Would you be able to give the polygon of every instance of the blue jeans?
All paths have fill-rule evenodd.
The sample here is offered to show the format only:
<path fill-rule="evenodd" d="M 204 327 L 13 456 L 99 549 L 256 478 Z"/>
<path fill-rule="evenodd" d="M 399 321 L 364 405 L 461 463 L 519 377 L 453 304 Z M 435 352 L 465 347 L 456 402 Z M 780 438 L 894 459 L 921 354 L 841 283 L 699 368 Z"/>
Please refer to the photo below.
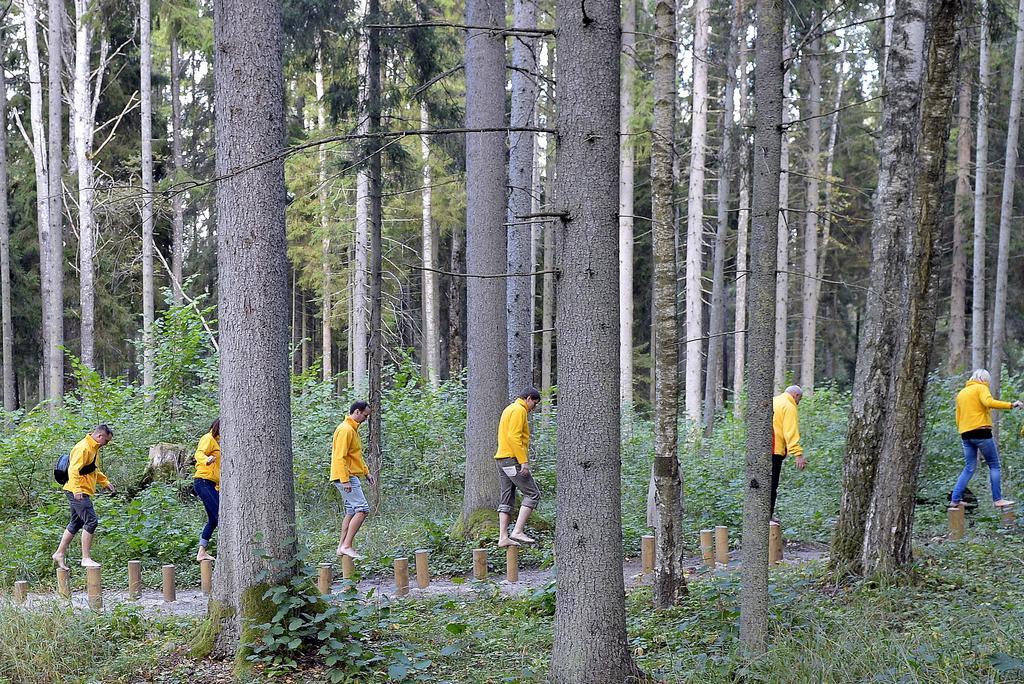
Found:
<path fill-rule="evenodd" d="M 208 521 L 201 534 L 200 539 L 200 545 L 204 548 L 208 546 L 218 522 L 219 504 L 219 493 L 216 489 L 216 485 L 212 481 L 201 478 L 194 478 L 194 488 L 197 495 L 203 503 L 205 509 L 208 517 Z"/>
<path fill-rule="evenodd" d="M 980 450 L 988 466 L 992 496 L 994 501 L 1001 499 L 1001 475 L 998 452 L 994 439 L 989 438 L 985 439 L 962 439 L 965 466 L 958 479 L 951 496 L 951 502 L 954 506 L 960 502 L 968 483 L 975 473 L 977 466 L 977 455 Z"/>

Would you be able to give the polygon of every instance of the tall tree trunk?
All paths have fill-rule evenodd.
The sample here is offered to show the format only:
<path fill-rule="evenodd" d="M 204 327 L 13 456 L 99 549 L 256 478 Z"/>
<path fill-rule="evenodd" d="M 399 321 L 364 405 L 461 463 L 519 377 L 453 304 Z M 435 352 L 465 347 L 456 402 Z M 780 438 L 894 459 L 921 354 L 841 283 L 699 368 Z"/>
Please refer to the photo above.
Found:
<path fill-rule="evenodd" d="M 831 229 L 833 218 L 834 187 L 835 183 L 833 174 L 835 155 L 846 76 L 846 62 L 844 56 L 836 73 L 837 84 L 830 128 L 828 145 L 826 153 L 825 178 L 826 179 L 824 213 L 824 221 L 819 247 L 817 276 L 815 293 L 816 301 L 820 301 L 821 284 L 825 274 L 825 267 L 827 251 L 829 246 Z M 840 54 L 844 53 L 845 43 L 841 40 L 839 50 Z"/>
<path fill-rule="evenodd" d="M 774 329 L 775 277 L 776 264 L 774 247 L 778 222 L 781 163 L 783 91 L 782 51 L 784 17 L 782 0 L 756 0 L 757 39 L 755 45 L 755 118 L 753 167 L 752 222 L 750 246 L 751 259 L 749 281 L 749 332 L 751 340 L 770 340 Z M 748 355 L 747 374 L 747 438 L 743 519 L 740 612 L 740 642 L 748 656 L 764 653 L 768 631 L 768 530 L 770 478 L 771 411 L 774 351 L 768 344 L 752 344 Z"/>
<path fill-rule="evenodd" d="M 804 264 L 802 282 L 801 354 L 800 383 L 806 393 L 812 392 L 815 376 L 816 333 L 819 283 L 817 279 L 818 270 L 818 234 L 820 201 L 819 190 L 819 178 L 821 174 L 821 152 L 820 148 L 821 118 L 821 8 L 817 6 L 812 10 L 810 23 L 813 36 L 808 42 L 808 50 L 806 54 L 808 87 L 807 92 L 807 139 L 806 160 L 807 176 L 805 193 Z"/>
<path fill-rule="evenodd" d="M 420 140 L 423 162 L 422 183 L 422 260 L 424 269 L 422 279 L 423 323 L 423 364 L 429 381 L 432 387 L 439 388 L 441 377 L 439 295 L 437 274 L 438 264 L 438 240 L 432 217 L 432 175 L 430 167 L 430 154 L 429 137 L 425 132 L 429 130 L 429 117 L 426 104 L 420 103 L 421 133 Z"/>
<path fill-rule="evenodd" d="M 709 330 L 708 359 L 705 385 L 703 421 L 705 434 L 710 436 L 714 420 L 722 377 L 723 356 L 725 341 L 724 333 L 726 309 L 724 267 L 729 218 L 729 203 L 731 196 L 731 183 L 734 166 L 733 144 L 735 129 L 733 122 L 734 112 L 734 96 L 738 63 L 738 46 L 733 38 L 743 30 L 743 0 L 734 0 L 729 9 L 729 28 L 724 36 L 727 53 L 723 111 L 719 128 L 723 144 L 719 153 L 717 200 L 717 225 L 714 249 L 711 310 Z"/>
<path fill-rule="evenodd" d="M 751 100 L 749 96 L 748 57 L 749 53 L 746 31 L 742 29 L 733 36 L 739 41 L 738 49 L 740 69 L 739 84 L 739 101 L 741 124 L 738 173 L 739 177 L 738 203 L 735 314 L 734 325 L 733 414 L 738 419 L 742 417 L 745 364 L 746 359 L 747 287 L 749 281 L 748 262 L 748 233 L 750 221 L 750 169 L 751 147 L 747 129 L 751 127 Z"/>
<path fill-rule="evenodd" d="M 991 374 L 992 393 L 996 397 L 1000 396 L 1001 374 L 1005 342 L 1009 246 L 1012 218 L 1014 189 L 1019 152 L 1018 147 L 1022 92 L 1024 92 L 1024 0 L 1020 0 L 1018 12 L 1013 77 L 1010 99 L 1000 216 L 997 258 L 995 294 L 993 311 L 991 349 L 988 369 Z M 998 426 L 998 414 L 993 418 Z"/>
<path fill-rule="evenodd" d="M 686 302 L 685 416 L 695 424 L 701 421 L 701 387 L 703 360 L 703 224 L 704 168 L 707 144 L 708 86 L 709 43 L 710 39 L 708 0 L 693 0 L 694 22 L 691 149 L 689 179 L 685 276 Z"/>
<path fill-rule="evenodd" d="M 681 483 L 677 455 L 678 417 L 678 364 L 675 242 L 674 238 L 673 143 L 675 137 L 676 51 L 675 0 L 659 0 L 655 7 L 654 115 L 651 147 L 652 163 L 652 227 L 655 335 L 658 341 L 655 362 L 655 403 L 654 408 L 655 438 L 654 475 L 657 511 L 657 549 L 654 578 L 654 605 L 658 608 L 666 608 L 677 604 L 687 592 L 683 565 Z"/>
<path fill-rule="evenodd" d="M 531 219 L 523 219 L 532 212 L 533 152 L 536 134 L 526 131 L 509 131 L 509 177 L 507 245 L 507 273 L 522 274 L 531 272 Z M 506 278 L 507 344 L 507 385 L 510 392 L 514 393 L 532 385 L 532 304 L 531 278 L 523 276 Z M 534 126 L 537 95 L 537 39 L 519 35 L 513 41 L 510 124 L 512 128 Z M 514 26 L 525 28 L 535 27 L 537 22 L 537 4 L 535 0 L 514 0 Z"/>
<path fill-rule="evenodd" d="M 371 137 L 374 149 L 369 159 L 368 171 L 369 179 L 369 210 L 368 219 L 370 234 L 370 327 L 368 368 L 369 376 L 369 402 L 373 409 L 370 414 L 367 449 L 367 465 L 373 477 L 372 489 L 372 500 L 375 506 L 380 502 L 380 475 L 382 463 L 382 385 L 383 367 L 382 292 L 383 264 L 382 241 L 382 164 L 379 141 Z M 367 90 L 368 94 L 369 134 L 374 135 L 380 131 L 382 114 L 381 74 L 381 52 L 378 29 L 371 27 L 368 31 L 368 75 Z M 380 0 L 369 0 L 367 18 L 370 25 L 380 24 Z"/>
<path fill-rule="evenodd" d="M 333 310 L 330 225 L 328 214 L 328 199 L 327 150 L 322 144 L 318 149 L 318 199 L 320 218 L 321 240 L 321 314 L 322 360 L 322 376 L 324 381 L 330 381 L 334 374 L 331 354 L 332 346 L 332 326 Z M 317 123 L 319 134 L 324 136 L 327 128 L 324 83 L 322 63 L 322 46 L 318 45 L 314 73 L 315 92 L 317 99 Z"/>
<path fill-rule="evenodd" d="M 631 659 L 626 634 L 622 557 L 620 445 L 618 343 L 613 332 L 618 324 L 618 228 L 617 223 L 620 15 L 618 0 L 557 0 L 558 102 L 574 105 L 559 107 L 557 122 L 558 156 L 556 207 L 569 218 L 558 223 L 557 260 L 561 270 L 557 322 L 558 329 L 557 500 L 558 521 L 555 532 L 557 590 L 553 647 L 549 678 L 556 684 L 606 684 L 636 680 L 641 674 Z"/>
<path fill-rule="evenodd" d="M 184 132 L 180 99 L 181 83 L 180 75 L 181 67 L 177 26 L 171 28 L 170 43 L 170 69 L 172 149 L 172 159 L 176 183 L 182 183 L 184 171 L 183 144 Z M 175 306 L 181 306 L 183 302 L 184 228 L 183 193 L 179 191 L 173 193 L 171 198 L 172 208 L 172 301 Z"/>
<path fill-rule="evenodd" d="M 788 357 L 789 267 L 789 244 L 790 236 L 789 215 L 789 168 L 790 164 L 789 143 L 789 101 L 791 94 L 791 78 L 792 66 L 790 65 L 783 73 L 783 99 L 779 202 L 776 252 L 777 270 L 777 277 L 775 308 L 774 349 L 774 385 L 776 390 L 785 388 Z M 790 62 L 790 49 L 788 45 L 784 48 L 783 61 Z M 788 33 L 784 20 L 784 32 Z"/>
<path fill-rule="evenodd" d="M 449 375 L 455 377 L 463 371 L 465 356 L 465 293 L 466 283 L 464 278 L 452 275 L 448 284 L 448 305 L 449 315 L 448 338 L 448 353 Z M 465 273 L 466 267 L 465 238 L 464 228 L 460 223 L 455 223 L 451 230 L 451 244 L 450 267 L 451 272 L 457 274 Z"/>
<path fill-rule="evenodd" d="M 150 0 L 140 0 L 140 65 L 141 167 L 143 192 L 142 217 L 143 342 L 144 346 L 143 385 L 148 388 L 154 383 L 155 363 L 155 353 L 152 327 L 155 319 L 155 291 L 153 262 L 154 242 L 154 201 L 152 135 L 152 99 L 151 80 L 152 56 Z"/>
<path fill-rule="evenodd" d="M 47 310 L 49 338 L 47 343 L 51 351 L 47 382 L 47 392 L 53 409 L 62 401 L 64 390 L 64 357 L 62 349 L 64 344 L 63 319 L 63 204 L 62 173 L 63 169 L 62 146 L 63 141 L 62 126 L 63 111 L 62 104 L 62 59 L 64 8 L 63 0 L 49 0 L 48 39 L 49 76 L 48 81 L 48 217 L 50 226 L 48 246 L 49 250 L 45 257 L 49 259 L 49 304 Z"/>
<path fill-rule="evenodd" d="M 968 60 L 962 60 L 958 91 L 956 185 L 954 204 L 949 329 L 949 346 L 947 364 L 947 372 L 951 374 L 962 372 L 966 361 L 966 246 L 967 222 L 971 199 L 970 171 L 971 157 L 971 145 L 970 128 L 971 118 L 972 82 Z M 961 33 L 966 41 L 966 30 Z"/>
<path fill-rule="evenodd" d="M 619 172 L 619 315 L 620 403 L 624 411 L 630 411 L 633 405 L 633 352 L 634 206 L 634 180 L 635 146 L 630 133 L 634 109 L 633 94 L 636 65 L 635 53 L 636 31 L 636 0 L 623 0 L 622 7 L 620 107 L 619 118 L 620 131 Z"/>
<path fill-rule="evenodd" d="M 353 331 L 353 361 L 352 370 L 353 384 L 359 392 L 366 391 L 368 378 L 368 311 L 369 301 L 368 282 L 370 238 L 368 222 L 369 208 L 369 171 L 363 166 L 359 166 L 356 178 L 356 211 L 354 289 L 350 324 Z M 358 73 L 359 77 L 357 133 L 366 135 L 369 123 L 368 100 L 368 54 L 369 50 L 368 31 L 361 27 L 358 45 Z M 365 26 L 368 9 L 368 0 L 357 0 L 356 7 L 359 21 Z M 379 146 L 378 141 L 371 141 L 369 145 Z"/>
<path fill-rule="evenodd" d="M 291 424 L 287 332 L 288 295 L 286 250 L 284 162 L 278 154 L 285 144 L 283 97 L 281 4 L 279 0 L 216 0 L 214 4 L 216 151 L 218 241 L 220 373 L 220 408 L 225 420 L 221 441 L 224 451 L 221 500 L 220 548 L 209 614 L 216 632 L 216 649 L 226 655 L 234 654 L 241 665 L 256 634 L 249 624 L 265 621 L 274 610 L 264 591 L 285 579 L 280 564 L 293 560 L 296 552 L 295 509 L 292 458 Z"/>
<path fill-rule="evenodd" d="M 504 133 L 467 133 L 466 140 L 467 209 L 466 251 L 467 255 L 467 327 L 468 409 L 465 440 L 466 462 L 462 521 L 469 534 L 477 511 L 493 511 L 498 489 L 498 480 L 493 458 L 498 421 L 508 398 L 506 312 L 495 304 L 505 299 L 506 287 L 504 279 L 471 277 L 477 275 L 502 273 L 506 270 L 505 229 L 506 204 L 504 189 L 507 183 L 504 164 L 505 148 Z M 470 30 L 466 38 L 466 127 L 471 128 L 504 128 L 505 43 L 500 33 Z M 503 0 L 470 0 L 467 4 L 467 25 L 503 27 L 505 19 Z"/>
<path fill-rule="evenodd" d="M 872 258 L 870 273 L 871 292 L 868 297 L 859 343 L 843 470 L 840 511 L 832 543 L 832 563 L 841 571 L 860 572 L 861 554 L 868 511 L 874 489 L 888 409 L 892 404 L 893 350 L 898 348 L 897 322 L 904 314 L 900 308 L 900 291 L 907 284 L 901 277 L 898 261 L 903 239 L 912 218 L 911 211 L 920 111 L 921 80 L 923 76 L 923 20 L 914 4 L 924 0 L 898 0 L 887 64 L 880 144 L 880 164 L 871 236 Z"/>
<path fill-rule="evenodd" d="M 552 387 L 553 361 L 553 330 L 555 323 L 556 295 L 554 267 L 555 261 L 554 226 L 550 221 L 543 223 L 543 300 L 542 307 L 541 388 L 544 397 L 549 397 Z M 552 198 L 555 179 L 555 136 L 548 136 L 545 151 L 545 175 L 544 206 L 551 207 L 553 202 Z M 545 411 L 550 411 L 551 405 L 547 400 L 543 405 Z M 549 103 L 551 92 L 551 85 L 548 85 Z"/>
<path fill-rule="evenodd" d="M 53 351 L 49 343 L 51 322 L 48 313 L 51 283 L 50 272 L 51 262 L 49 258 L 50 246 L 48 149 L 43 114 L 43 86 L 37 27 L 39 16 L 37 0 L 22 0 L 22 12 L 25 35 L 30 101 L 30 122 L 32 138 L 31 142 L 34 164 L 36 191 L 37 228 L 40 254 L 39 265 L 40 273 L 41 309 L 42 369 L 38 394 L 40 403 L 47 397 L 46 385 L 47 373 Z"/>
<path fill-rule="evenodd" d="M 921 108 L 916 173 L 911 218 L 900 244 L 902 277 L 901 304 L 891 393 L 874 492 L 867 515 L 861 564 L 865 573 L 890 572 L 911 561 L 913 522 L 923 443 L 925 392 L 933 346 L 936 314 L 936 244 L 938 239 L 953 94 L 960 47 L 956 31 L 962 5 L 960 0 L 911 0 L 904 9 L 907 19 L 893 28 L 905 27 L 906 42 L 894 46 L 891 59 L 905 47 L 922 52 L 927 10 L 931 12 L 926 82 Z M 1017 57 L 1024 57 L 1024 39 L 1018 38 Z M 919 65 L 924 56 L 910 55 Z M 1021 2 L 1020 19 L 1024 19 L 1024 6 Z"/>
<path fill-rule="evenodd" d="M 310 332 L 308 328 L 309 317 L 308 304 L 304 291 L 300 289 L 300 297 L 301 335 L 302 339 L 301 346 L 301 372 L 306 373 L 311 364 L 311 345 Z"/>
<path fill-rule="evenodd" d="M 91 156 L 94 123 L 90 89 L 92 68 L 90 57 L 92 40 L 89 13 L 91 9 L 89 0 L 75 0 L 75 25 L 76 33 L 72 112 L 75 162 L 78 174 L 79 252 L 81 335 L 81 362 L 90 369 L 95 367 L 94 349 L 95 345 L 95 298 L 94 275 L 95 245 L 95 222 L 93 213 L 94 185 L 93 168 Z"/>
<path fill-rule="evenodd" d="M 971 365 L 976 369 L 986 365 L 985 320 L 985 299 L 986 293 L 985 270 L 987 219 L 988 121 L 988 107 L 990 80 L 989 67 L 990 36 L 989 31 L 988 0 L 979 0 L 979 69 L 978 106 L 976 126 L 974 204 L 972 289 L 972 316 Z"/>
<path fill-rule="evenodd" d="M 0 122 L 4 122 L 0 127 L 0 323 L 2 323 L 2 354 L 3 406 L 6 411 L 14 411 L 17 407 L 16 381 L 14 367 L 10 261 L 10 221 L 7 196 L 8 190 L 6 120 L 7 122 L 7 100 L 6 83 L 4 70 L 0 67 Z M 6 54 L 7 45 L 6 34 L 0 31 L 0 54 Z"/>

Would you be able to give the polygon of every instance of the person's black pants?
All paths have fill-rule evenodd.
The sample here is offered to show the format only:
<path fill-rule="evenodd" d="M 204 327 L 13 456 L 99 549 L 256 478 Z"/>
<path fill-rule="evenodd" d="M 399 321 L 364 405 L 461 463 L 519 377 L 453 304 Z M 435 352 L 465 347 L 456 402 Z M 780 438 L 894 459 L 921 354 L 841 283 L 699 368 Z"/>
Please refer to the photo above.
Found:
<path fill-rule="evenodd" d="M 774 517 L 774 512 L 776 504 L 777 494 L 781 471 L 784 462 L 787 456 L 772 454 L 772 461 L 770 511 L 770 517 Z"/>

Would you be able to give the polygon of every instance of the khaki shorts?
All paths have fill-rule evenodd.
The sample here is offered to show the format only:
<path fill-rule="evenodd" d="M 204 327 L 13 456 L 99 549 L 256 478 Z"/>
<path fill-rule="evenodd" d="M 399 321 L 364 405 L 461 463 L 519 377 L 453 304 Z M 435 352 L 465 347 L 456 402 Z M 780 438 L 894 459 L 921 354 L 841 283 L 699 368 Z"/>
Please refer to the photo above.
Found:
<path fill-rule="evenodd" d="M 540 501 L 540 492 L 531 472 L 523 473 L 521 464 L 514 458 L 506 458 L 502 459 L 494 459 L 498 470 L 500 487 L 500 501 L 497 509 L 499 513 L 513 513 L 515 501 L 515 493 L 517 489 L 522 493 L 521 506 L 532 509 L 536 509 Z"/>

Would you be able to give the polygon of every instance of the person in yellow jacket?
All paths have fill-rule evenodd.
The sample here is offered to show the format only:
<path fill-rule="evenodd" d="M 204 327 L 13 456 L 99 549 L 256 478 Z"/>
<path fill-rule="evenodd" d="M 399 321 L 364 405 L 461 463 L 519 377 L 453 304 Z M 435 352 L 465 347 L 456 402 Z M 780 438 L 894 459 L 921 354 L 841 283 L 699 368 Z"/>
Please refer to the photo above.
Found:
<path fill-rule="evenodd" d="M 978 453 L 982 454 L 988 466 L 992 498 L 996 507 L 1010 506 L 1015 502 L 1001 498 L 1001 471 L 997 446 L 993 438 L 991 409 L 1005 410 L 1024 408 L 1024 402 L 1008 402 L 995 399 L 990 392 L 990 373 L 984 369 L 976 369 L 956 398 L 956 416 L 957 428 L 962 440 L 962 449 L 965 465 L 951 493 L 950 509 L 956 509 L 961 505 L 963 494 L 977 467 Z"/>
<path fill-rule="evenodd" d="M 536 389 L 530 388 L 520 393 L 517 399 L 504 410 L 500 419 L 497 434 L 498 447 L 495 456 L 495 462 L 498 469 L 500 492 L 498 511 L 499 517 L 499 547 L 518 546 L 522 543 L 532 543 L 536 541 L 525 534 L 524 527 L 530 515 L 540 503 L 540 491 L 533 477 L 528 458 L 530 435 L 528 415 L 540 403 L 540 394 Z M 520 490 L 523 495 L 518 516 L 511 535 L 508 530 L 514 506 L 516 489 Z"/>
<path fill-rule="evenodd" d="M 361 440 L 358 431 L 360 426 L 370 415 L 369 405 L 364 401 L 356 401 L 351 405 L 349 415 L 336 429 L 333 434 L 330 479 L 336 486 L 344 501 L 345 511 L 337 555 L 345 555 L 357 560 L 362 558 L 353 547 L 354 539 L 370 510 L 367 500 L 363 492 L 359 476 L 364 476 L 371 485 L 373 481 L 363 457 Z"/>
<path fill-rule="evenodd" d="M 792 385 L 779 395 L 773 397 L 773 431 L 772 472 L 770 502 L 770 515 L 773 520 L 782 467 L 787 456 L 794 455 L 796 467 L 802 471 L 807 464 L 800 441 L 798 405 L 804 395 L 800 386 Z"/>
<path fill-rule="evenodd" d="M 51 556 L 60 569 L 67 569 L 65 558 L 66 552 L 76 534 L 82 530 L 82 555 L 81 566 L 87 568 L 100 566 L 91 558 L 91 548 L 94 534 L 98 525 L 98 519 L 92 502 L 97 486 L 105 488 L 112 493 L 116 490 L 106 476 L 100 469 L 99 451 L 113 440 L 113 431 L 107 424 L 101 424 L 77 443 L 70 453 L 68 472 L 68 480 L 63 489 L 70 505 L 70 521 L 55 553 Z"/>
<path fill-rule="evenodd" d="M 212 535 L 218 524 L 219 508 L 219 491 L 221 460 L 221 453 L 219 445 L 220 429 L 220 420 L 218 416 L 212 423 L 208 432 L 200 440 L 194 456 L 196 463 L 194 479 L 194 490 L 202 502 L 208 517 L 208 521 L 201 533 L 197 561 L 214 560 L 213 556 L 207 551 Z"/>

